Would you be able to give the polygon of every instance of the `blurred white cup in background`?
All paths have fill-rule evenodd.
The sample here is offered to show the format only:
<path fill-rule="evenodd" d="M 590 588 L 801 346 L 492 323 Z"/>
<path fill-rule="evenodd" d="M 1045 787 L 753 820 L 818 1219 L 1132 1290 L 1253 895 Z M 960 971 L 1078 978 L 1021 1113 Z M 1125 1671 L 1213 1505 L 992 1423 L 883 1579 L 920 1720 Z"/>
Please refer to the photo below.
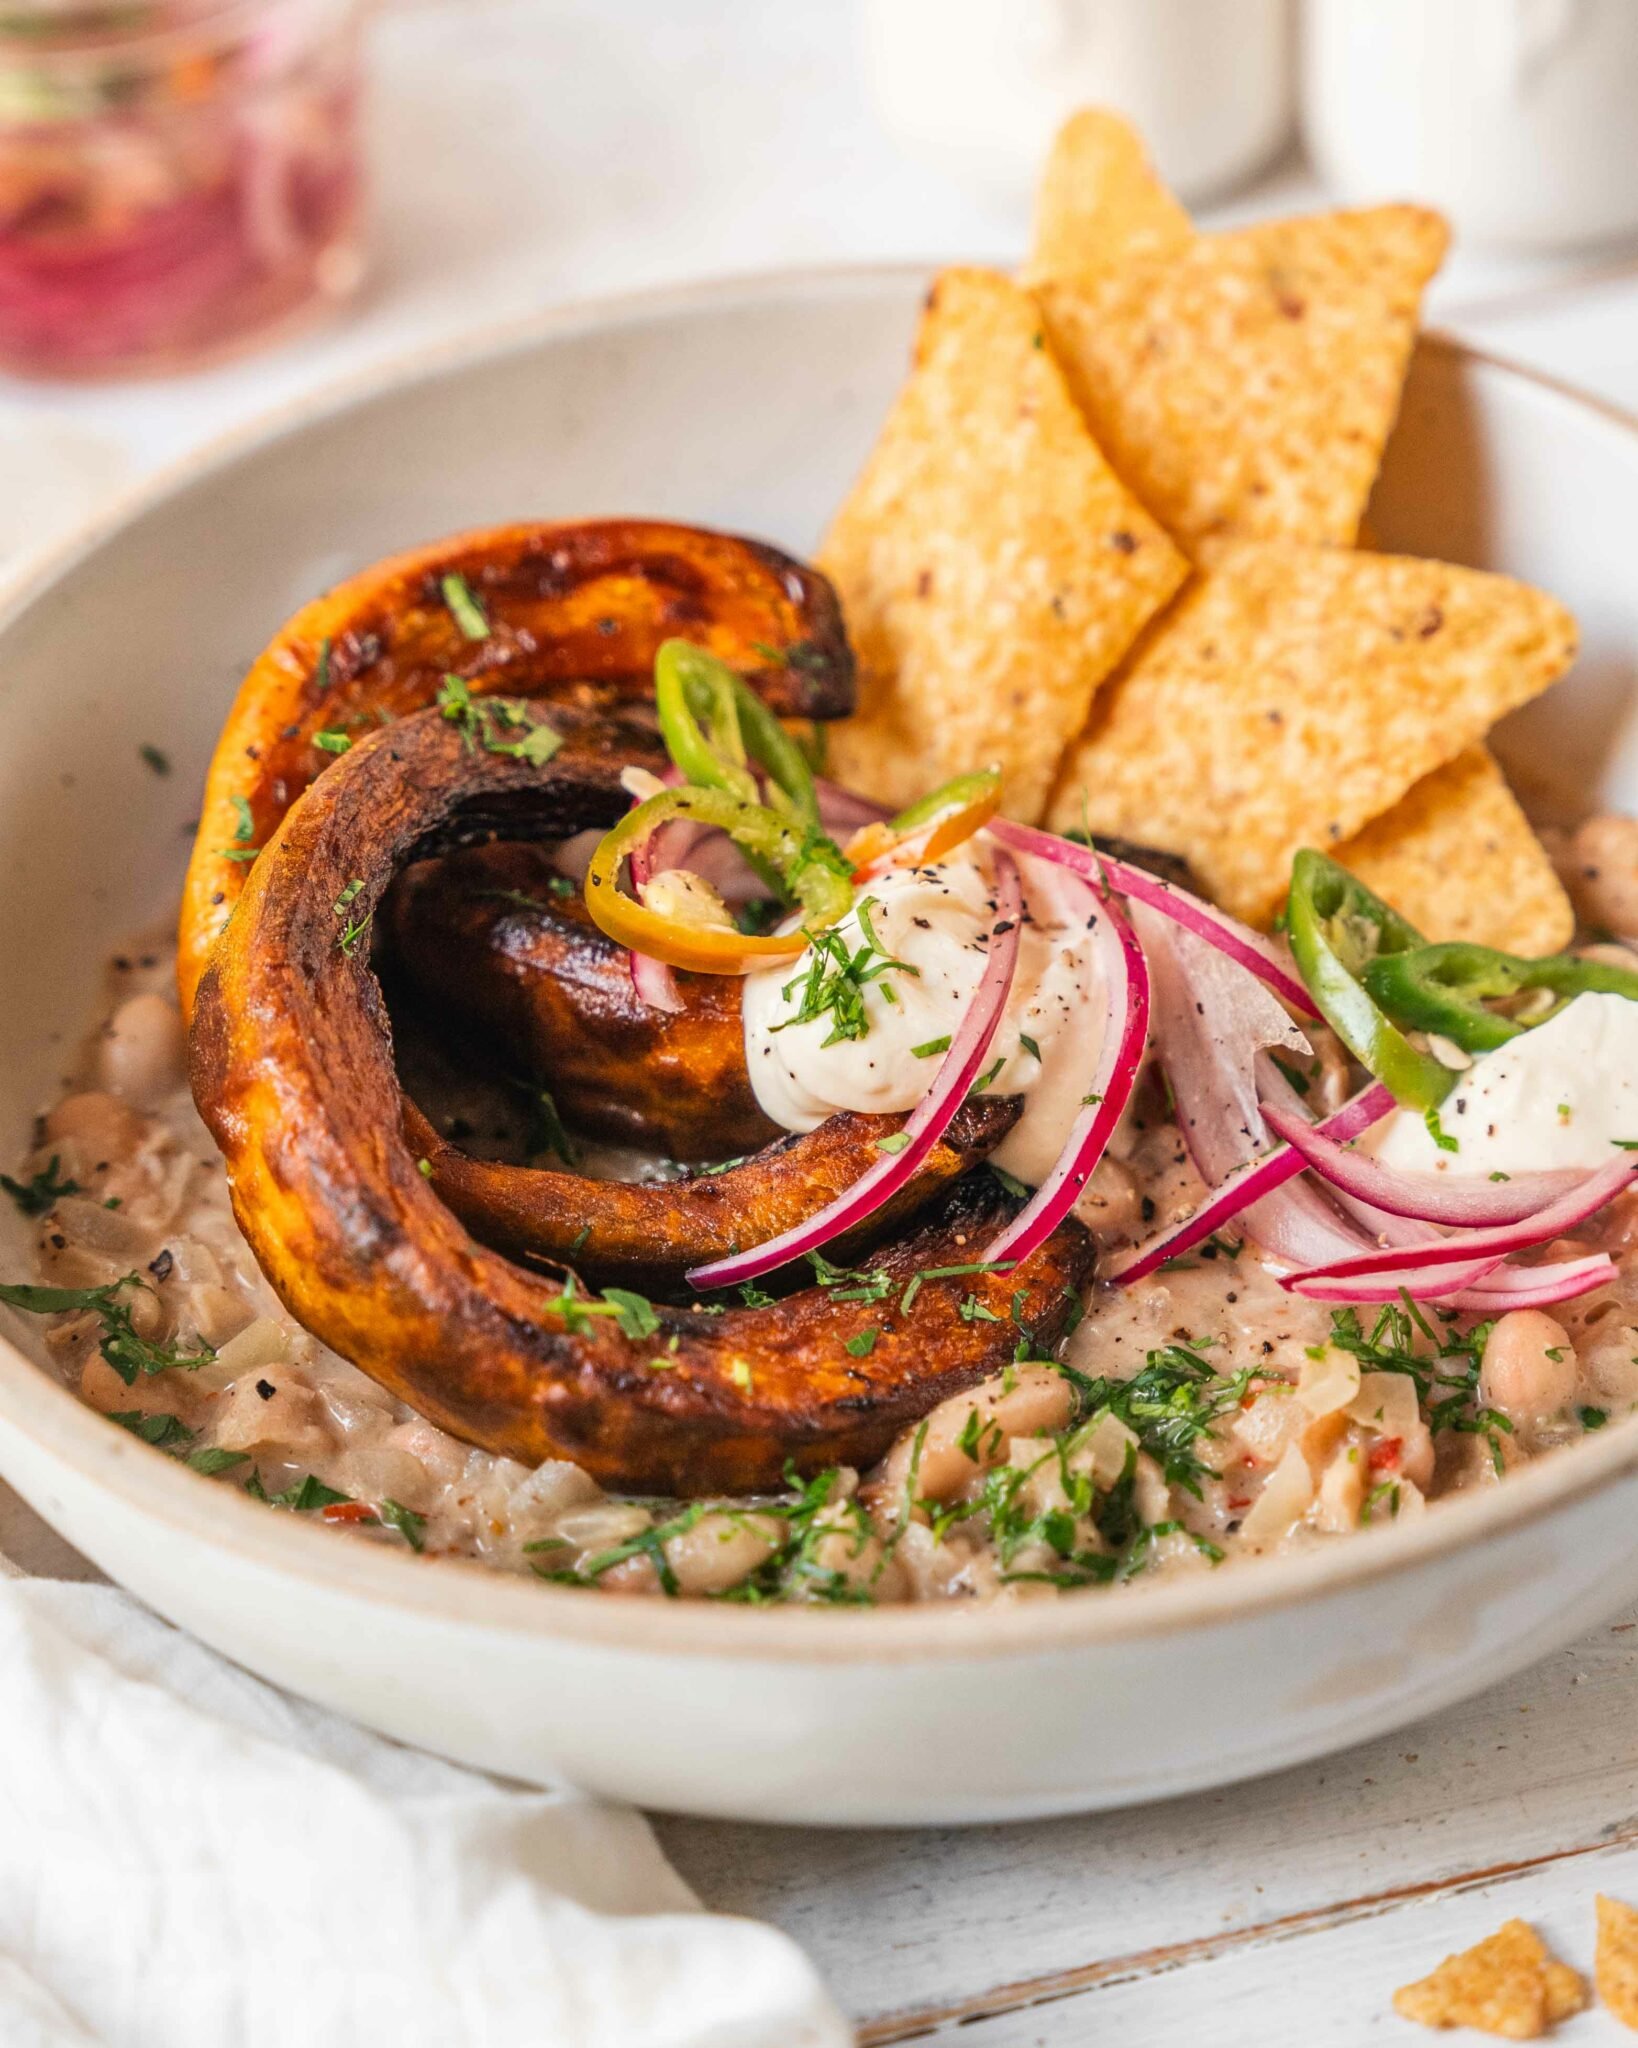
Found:
<path fill-rule="evenodd" d="M 1055 127 L 1075 107 L 1093 103 L 1120 110 L 1139 126 L 1163 176 L 1185 200 L 1200 202 L 1221 194 L 1260 168 L 1285 144 L 1292 130 L 1294 85 L 1289 0 L 863 0 L 862 31 L 868 77 L 886 124 L 900 144 L 958 181 L 1009 204 L 1027 202 Z"/>
<path fill-rule="evenodd" d="M 1638 230 L 1638 5 L 1632 0 L 1306 0 L 1301 117 L 1314 166 L 1337 196 L 1354 203 L 1404 197 L 1430 202 L 1448 213 L 1460 237 L 1497 246 L 1543 250 L 1606 241 Z"/>

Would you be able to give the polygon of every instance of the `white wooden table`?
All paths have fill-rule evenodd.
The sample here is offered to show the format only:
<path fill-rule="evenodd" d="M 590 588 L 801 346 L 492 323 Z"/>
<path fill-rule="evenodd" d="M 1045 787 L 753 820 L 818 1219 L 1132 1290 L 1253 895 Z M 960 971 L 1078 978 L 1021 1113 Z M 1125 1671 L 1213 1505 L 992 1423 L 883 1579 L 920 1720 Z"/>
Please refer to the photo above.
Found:
<path fill-rule="evenodd" d="M 1391 1989 L 1517 1913 L 1535 1921 L 1567 1961 L 1590 1967 L 1595 1889 L 1638 1900 L 1638 1614 L 1461 1709 L 1339 1758 L 1226 1791 L 1121 1814 L 1026 1826 L 848 1835 L 661 1820 L 666 1848 L 709 1905 L 775 1920 L 809 1949 L 872 2044 L 935 2036 L 973 2048 L 1100 2042 L 1310 2048 L 1417 2036 L 1388 2010 Z M 1026 226 L 902 161 L 874 128 L 857 80 L 842 0 L 715 0 L 709 9 L 661 0 L 414 0 L 380 22 L 374 143 L 381 212 L 377 282 L 352 317 L 283 350 L 180 383 L 78 391 L 0 389 L 0 464 L 29 520 L 14 547 L 262 408 L 411 346 L 565 298 L 692 275 L 849 257 L 1010 256 Z M 1638 409 L 1638 259 L 1544 269 L 1461 253 L 1435 289 L 1431 314 L 1443 324 Z M 0 1545 L 34 1570 L 73 1572 L 74 1556 L 0 1492 Z M 1235 216 L 1317 203 L 1301 169 L 1287 169 L 1230 210 Z M 1630 2038 L 1599 2012 L 1571 2022 L 1566 2038 L 1590 2045 Z"/>

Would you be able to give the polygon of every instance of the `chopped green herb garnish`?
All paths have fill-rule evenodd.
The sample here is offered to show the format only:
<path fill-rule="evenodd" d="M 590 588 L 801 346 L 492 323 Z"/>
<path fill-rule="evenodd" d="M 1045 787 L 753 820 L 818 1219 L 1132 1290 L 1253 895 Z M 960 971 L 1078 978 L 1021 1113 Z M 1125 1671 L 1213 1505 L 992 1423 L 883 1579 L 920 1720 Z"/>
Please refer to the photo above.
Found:
<path fill-rule="evenodd" d="M 993 1417 L 982 1414 L 978 1407 L 970 1409 L 956 1441 L 956 1446 L 973 1464 L 987 1462 L 998 1451 L 1005 1440 L 1004 1433 Z"/>
<path fill-rule="evenodd" d="M 369 930 L 373 921 L 373 912 L 368 912 L 359 920 L 350 914 L 352 906 L 366 886 L 362 878 L 354 878 L 345 885 L 332 906 L 334 916 L 345 919 L 344 927 L 338 935 L 337 944 L 344 955 L 351 956 L 360 940 Z"/>
<path fill-rule="evenodd" d="M 208 1347 L 186 1352 L 151 1342 L 137 1335 L 125 1297 L 130 1290 L 152 1291 L 138 1273 L 133 1272 L 103 1287 L 86 1289 L 67 1289 L 18 1283 L 0 1284 L 0 1302 L 29 1314 L 96 1313 L 104 1330 L 99 1345 L 100 1354 L 128 1387 L 139 1377 L 171 1369 L 194 1370 L 217 1355 Z"/>
<path fill-rule="evenodd" d="M 441 590 L 446 605 L 464 636 L 470 641 L 481 641 L 489 637 L 490 627 L 486 613 L 463 575 L 452 571 L 441 578 Z"/>
<path fill-rule="evenodd" d="M 770 1028 L 775 1032 L 829 1016 L 831 1027 L 821 1047 L 867 1037 L 870 1026 L 865 1000 L 865 989 L 878 983 L 884 1000 L 897 1001 L 896 991 L 884 977 L 895 971 L 919 977 L 919 969 L 887 953 L 878 943 L 869 912 L 876 899 L 865 897 L 854 908 L 863 941 L 855 950 L 835 927 L 808 935 L 809 962 L 806 971 L 785 984 L 780 994 L 788 1004 L 799 989 L 795 1012 Z"/>
<path fill-rule="evenodd" d="M 59 1198 L 81 1192 L 80 1185 L 71 1178 L 58 1180 L 60 1155 L 53 1154 L 45 1168 L 36 1172 L 25 1184 L 8 1175 L 0 1174 L 0 1189 L 10 1196 L 22 1213 L 28 1216 L 39 1216 L 49 1211 Z"/>
<path fill-rule="evenodd" d="M 1200 1498 L 1202 1478 L 1219 1476 L 1199 1455 L 1198 1447 L 1214 1437 L 1216 1423 L 1239 1408 L 1253 1380 L 1268 1376 L 1256 1368 L 1246 1368 L 1229 1375 L 1217 1375 L 1198 1351 L 1179 1342 L 1147 1351 L 1145 1366 L 1129 1379 L 1099 1378 L 1082 1393 L 1082 1414 L 1111 1413 L 1135 1434 L 1141 1446 L 1161 1468 L 1168 1482 Z"/>
<path fill-rule="evenodd" d="M 144 1414 L 140 1411 L 117 1411 L 109 1414 L 107 1418 L 148 1444 L 161 1448 L 191 1443 L 196 1433 L 175 1415 L 163 1413 Z"/>
<path fill-rule="evenodd" d="M 1004 1260 L 988 1262 L 977 1262 L 921 1269 L 912 1278 L 904 1290 L 899 1305 L 901 1315 L 909 1313 L 922 1286 L 928 1282 L 940 1279 L 1011 1271 L 1017 1261 Z"/>
<path fill-rule="evenodd" d="M 246 1485 L 246 1490 L 272 1506 L 299 1512 L 309 1512 L 329 1506 L 349 1503 L 353 1497 L 326 1485 L 310 1473 L 278 1494 L 267 1495 L 257 1472 Z"/>
<path fill-rule="evenodd" d="M 847 1340 L 844 1347 L 848 1354 L 854 1357 L 867 1357 L 873 1353 L 881 1331 L 876 1327 L 867 1327 Z"/>
<path fill-rule="evenodd" d="M 313 686 L 316 694 L 322 695 L 328 692 L 332 681 L 331 656 L 333 644 L 328 636 L 320 641 L 313 677 Z"/>
<path fill-rule="evenodd" d="M 1458 1152 L 1460 1148 L 1458 1139 L 1443 1130 L 1437 1108 L 1429 1108 L 1424 1114 L 1424 1123 L 1435 1145 L 1442 1151 L 1453 1153 Z"/>
<path fill-rule="evenodd" d="M 1029 1034 L 1019 1033 L 1019 1042 L 1021 1047 L 1033 1057 L 1038 1064 L 1042 1064 L 1042 1055 L 1037 1041 Z"/>
<path fill-rule="evenodd" d="M 189 1468 L 205 1476 L 212 1476 L 240 1465 L 246 1461 L 248 1453 L 212 1446 L 207 1446 L 190 1451 L 184 1461 Z"/>
<path fill-rule="evenodd" d="M 901 1130 L 876 1140 L 876 1149 L 886 1154 L 893 1155 L 900 1153 L 912 1142 L 908 1132 Z"/>
<path fill-rule="evenodd" d="M 325 752 L 338 755 L 346 753 L 353 744 L 351 737 L 345 732 L 336 728 L 326 728 L 315 733 L 313 742 L 316 747 Z"/>
<path fill-rule="evenodd" d="M 1484 1320 L 1462 1334 L 1450 1327 L 1438 1333 L 1415 1301 L 1405 1294 L 1402 1307 L 1383 1306 L 1366 1336 L 1355 1308 L 1333 1310 L 1330 1343 L 1356 1356 L 1366 1370 L 1398 1372 L 1413 1379 L 1431 1431 L 1483 1436 L 1498 1475 L 1506 1469 L 1500 1438 L 1513 1434 L 1513 1423 L 1500 1412 L 1479 1402 L 1478 1393 L 1482 1356 L 1493 1322 Z"/>
<path fill-rule="evenodd" d="M 1005 1064 L 1005 1056 L 997 1058 L 985 1071 L 975 1078 L 968 1091 L 968 1099 L 981 1095 L 993 1082 Z"/>
<path fill-rule="evenodd" d="M 551 760 L 562 746 L 562 736 L 547 723 L 538 719 L 523 700 L 494 696 L 474 697 L 466 678 L 446 673 L 435 699 L 445 719 L 458 725 L 465 749 L 472 751 L 481 745 L 485 751 L 540 766 Z"/>
<path fill-rule="evenodd" d="M 952 1043 L 951 1034 L 946 1034 L 924 1042 L 912 1048 L 912 1056 L 919 1059 L 931 1057 L 947 1051 Z"/>
<path fill-rule="evenodd" d="M 988 1163 L 990 1173 L 1008 1194 L 1018 1199 L 1026 1198 L 1031 1192 L 1030 1188 L 1021 1180 L 996 1164 L 991 1159 Z"/>
<path fill-rule="evenodd" d="M 1275 1066 L 1288 1083 L 1299 1096 L 1306 1097 L 1310 1091 L 1310 1077 L 1278 1054 L 1271 1052 L 1269 1056 Z"/>
<path fill-rule="evenodd" d="M 1371 1489 L 1361 1507 L 1360 1520 L 1362 1524 L 1370 1524 L 1376 1517 L 1379 1509 L 1385 1508 L 1388 1519 L 1396 1518 L 1401 1504 L 1400 1483 L 1391 1479 L 1380 1482 Z"/>
<path fill-rule="evenodd" d="M 541 1088 L 530 1090 L 530 1106 L 534 1122 L 528 1140 L 530 1151 L 537 1154 L 549 1150 L 555 1153 L 567 1167 L 574 1168 L 578 1163 L 579 1154 L 563 1123 L 554 1098 L 548 1090 Z"/>
<path fill-rule="evenodd" d="M 1593 1406 L 1580 1406 L 1576 1412 L 1584 1430 L 1591 1431 L 1604 1427 L 1608 1421 L 1608 1414 L 1604 1409 Z"/>
<path fill-rule="evenodd" d="M 418 1553 L 424 1549 L 426 1521 L 424 1516 L 391 1499 L 382 1499 L 379 1508 L 380 1519 L 383 1523 L 398 1530 L 413 1550 Z"/>
<path fill-rule="evenodd" d="M 230 796 L 230 802 L 235 811 L 237 820 L 234 835 L 235 842 L 242 845 L 251 841 L 254 836 L 254 819 L 248 799 L 240 793 Z"/>
<path fill-rule="evenodd" d="M 650 1301 L 639 1293 L 619 1287 L 604 1288 L 604 1300 L 613 1306 L 616 1320 L 623 1334 L 634 1341 L 640 1341 L 654 1335 L 660 1329 L 660 1320 Z"/>
<path fill-rule="evenodd" d="M 872 1304 L 885 1298 L 892 1290 L 895 1283 L 888 1273 L 880 1269 L 869 1272 L 835 1266 L 818 1251 L 803 1255 L 814 1270 L 816 1283 L 827 1291 L 833 1301 Z"/>

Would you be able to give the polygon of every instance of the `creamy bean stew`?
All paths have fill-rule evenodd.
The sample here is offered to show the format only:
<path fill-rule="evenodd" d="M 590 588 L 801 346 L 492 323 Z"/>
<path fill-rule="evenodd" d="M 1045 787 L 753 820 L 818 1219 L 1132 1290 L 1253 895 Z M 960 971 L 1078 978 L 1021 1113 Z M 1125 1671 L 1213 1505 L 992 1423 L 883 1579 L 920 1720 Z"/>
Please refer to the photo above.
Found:
<path fill-rule="evenodd" d="M 1638 1403 L 1638 1196 L 1625 1192 L 1542 1254 L 1556 1262 L 1607 1252 L 1614 1275 L 1571 1301 L 1481 1315 L 1404 1299 L 1356 1306 L 1304 1299 L 1282 1287 L 1257 1247 L 1225 1229 L 1126 1289 L 1095 1283 L 1077 1328 L 1047 1356 L 1019 1329 L 1015 1363 L 909 1428 L 874 1470 L 829 1469 L 765 1498 L 679 1501 L 612 1497 L 566 1461 L 527 1467 L 467 1446 L 417 1415 L 305 1332 L 279 1305 L 232 1221 L 222 1166 L 189 1100 L 169 947 L 154 941 L 112 963 L 108 1017 L 6 1188 L 35 1231 L 41 1286 L 83 1292 L 88 1305 L 50 1315 L 48 1343 L 54 1363 L 85 1402 L 198 1473 L 369 1539 L 605 1591 L 853 1604 L 1051 1597 L 1065 1588 L 1139 1584 L 1390 1525 L 1626 1417 Z M 1204 1189 L 1151 1070 L 1079 1209 L 1107 1261 L 1196 1208 Z M 1638 930 L 1638 823 L 1603 816 L 1552 843 L 1598 957 L 1635 962 L 1609 934 Z M 1333 1041 L 1322 1037 L 1300 1077 L 1319 1115 L 1340 1105 L 1348 1082 Z M 827 1272 L 837 1297 L 880 1292 L 868 1262 Z"/>

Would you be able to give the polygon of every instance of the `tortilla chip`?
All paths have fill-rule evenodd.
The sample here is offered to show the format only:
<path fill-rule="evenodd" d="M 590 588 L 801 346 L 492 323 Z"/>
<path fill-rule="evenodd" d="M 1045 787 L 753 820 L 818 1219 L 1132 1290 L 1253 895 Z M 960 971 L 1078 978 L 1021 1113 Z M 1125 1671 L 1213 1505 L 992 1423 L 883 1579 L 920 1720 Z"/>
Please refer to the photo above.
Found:
<path fill-rule="evenodd" d="M 1509 579 L 1424 560 L 1244 543 L 1228 548 L 1149 632 L 1099 698 L 1088 726 L 1065 759 L 1050 810 L 1060 830 L 1079 826 L 1182 854 L 1222 906 L 1254 922 L 1268 919 L 1286 890 L 1292 856 L 1305 845 L 1332 853 L 1432 772 L 1480 740 L 1499 716 L 1545 689 L 1566 668 L 1576 645 L 1573 619 L 1554 599 Z"/>
<path fill-rule="evenodd" d="M 1585 1987 L 1576 1972 L 1551 1957 L 1539 1937 L 1523 1920 L 1511 1919 L 1496 1933 L 1467 1951 L 1449 1957 L 1427 1977 L 1394 1992 L 1393 2007 L 1403 2017 L 1433 2028 L 1467 2026 L 1511 2040 L 1536 2039 L 1558 2020 L 1580 2010 L 1585 2003 Z"/>
<path fill-rule="evenodd" d="M 1595 1979 L 1598 1994 L 1605 2007 L 1627 2028 L 1638 2031 L 1638 1910 L 1601 1894 L 1596 1896 L 1597 1936 Z"/>
<path fill-rule="evenodd" d="M 1421 293 L 1442 257 L 1448 234 L 1438 214 L 1408 205 L 1275 222 L 1196 240 L 1186 248 L 1041 282 L 1037 292 L 1050 341 L 1086 418 L 1119 474 L 1186 548 L 1224 536 L 1352 545 L 1394 420 L 1414 339 Z"/>
<path fill-rule="evenodd" d="M 943 274 L 928 301 L 911 372 L 867 465 L 832 527 L 818 558 L 839 589 L 859 666 L 860 716 L 833 729 L 832 758 L 840 778 L 892 805 L 902 804 L 958 773 L 993 765 L 1004 771 L 1008 812 L 1024 821 L 1039 817 L 1064 745 L 1083 726 L 1093 693 L 1188 572 L 1181 555 L 1113 475 L 1076 410 L 1043 340 L 1030 296 L 1000 274 L 960 268 Z"/>
<path fill-rule="evenodd" d="M 1137 130 L 1116 114 L 1089 107 L 1070 117 L 1057 132 L 1038 190 L 1032 253 L 1025 274 L 1029 280 L 1088 270 L 1138 254 L 1164 256 L 1186 248 L 1195 238 L 1189 215 L 1158 178 Z"/>
<path fill-rule="evenodd" d="M 1334 850 L 1336 858 L 1432 939 L 1472 941 L 1522 955 L 1538 956 L 1564 949 L 1574 937 L 1575 913 L 1550 859 L 1524 815 L 1489 750 L 1478 744 L 1415 784 L 1395 806 Z"/>

